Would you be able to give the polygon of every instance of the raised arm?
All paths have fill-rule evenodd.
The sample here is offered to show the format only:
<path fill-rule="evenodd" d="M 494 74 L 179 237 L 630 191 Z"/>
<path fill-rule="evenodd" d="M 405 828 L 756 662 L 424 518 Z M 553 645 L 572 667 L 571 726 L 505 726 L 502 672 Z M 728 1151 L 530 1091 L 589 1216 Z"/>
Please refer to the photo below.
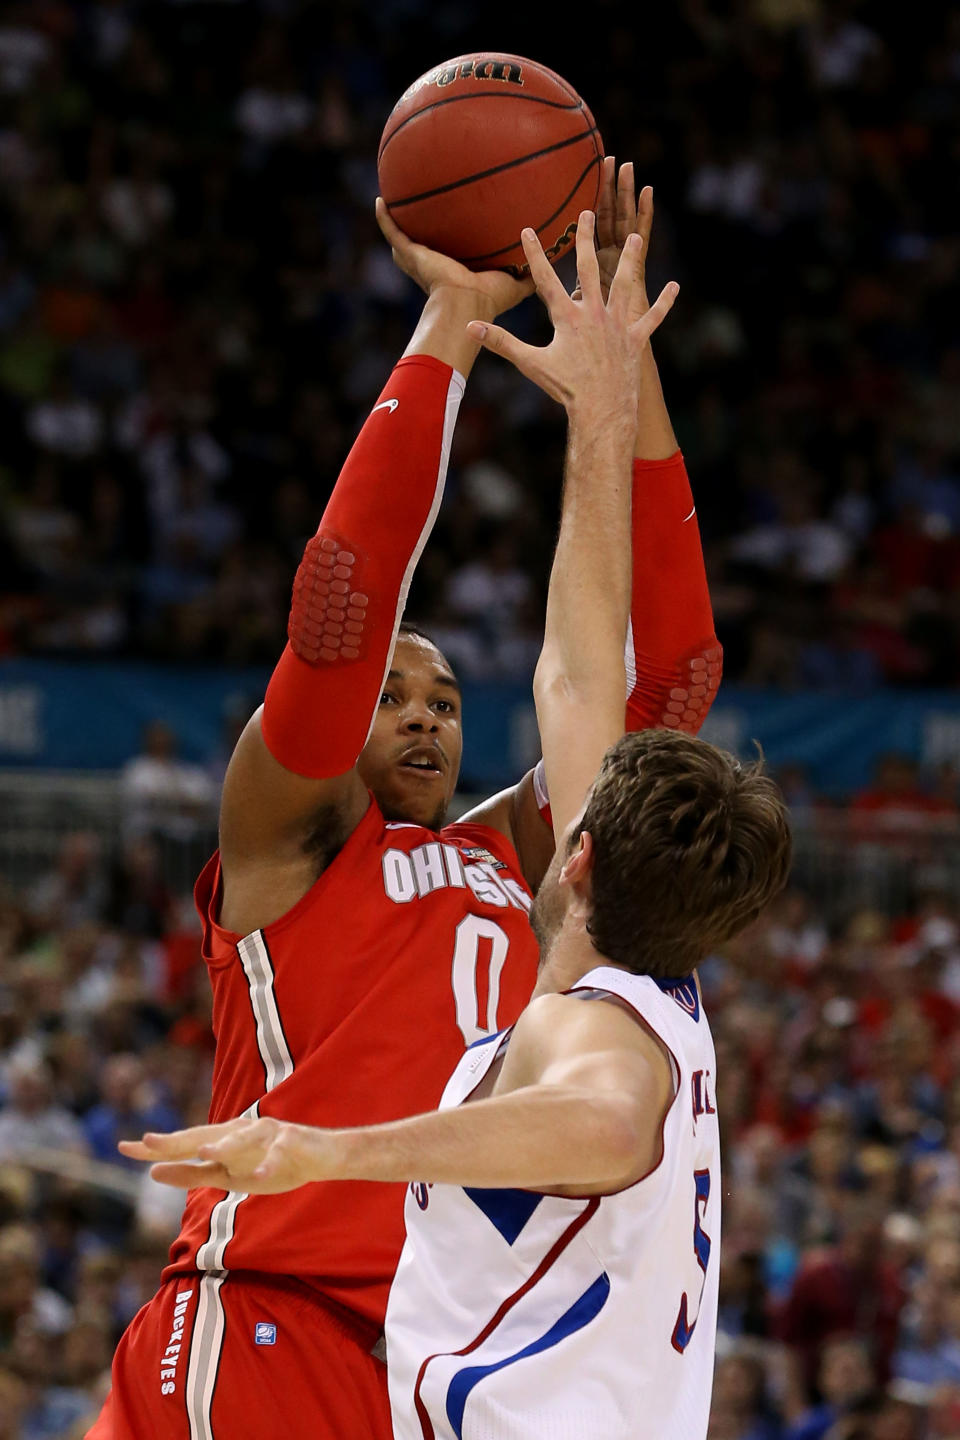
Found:
<path fill-rule="evenodd" d="M 577 248 L 580 300 L 568 296 L 528 231 L 524 241 L 533 275 L 554 325 L 554 340 L 543 351 L 522 344 L 498 326 L 471 325 L 471 331 L 564 405 L 570 422 L 560 531 L 549 586 L 544 644 L 535 679 L 535 699 L 556 836 L 579 810 L 607 749 L 624 731 L 624 692 L 623 658 L 631 584 L 630 543 L 630 488 L 640 376 L 640 351 L 673 302 L 678 287 L 667 285 L 654 305 L 636 319 L 635 282 L 643 239 L 634 233 L 626 241 L 605 302 L 593 240 L 593 216 L 585 212 L 578 227 Z"/>
<path fill-rule="evenodd" d="M 667 409 L 652 348 L 648 344 L 641 349 L 630 502 L 630 528 L 627 540 L 632 562 L 629 622 L 615 672 L 620 676 L 626 698 L 624 730 L 664 726 L 697 733 L 719 688 L 723 654 L 716 637 L 694 501 L 684 462 Z M 602 294 L 607 295 L 628 237 L 637 234 L 643 243 L 631 294 L 631 316 L 638 320 L 649 308 L 645 270 L 653 216 L 653 190 L 646 186 L 636 199 L 633 166 L 629 161 L 617 170 L 614 157 L 605 157 L 596 225 L 597 254 Z M 472 816 L 504 830 L 514 839 L 528 879 L 536 887 L 554 850 L 546 771 L 542 764 L 517 786 L 481 806 Z"/>
<path fill-rule="evenodd" d="M 312 885 L 324 855 L 340 846 L 367 809 L 368 793 L 355 768 L 373 721 L 413 571 L 433 524 L 443 491 L 451 438 L 465 379 L 479 350 L 466 325 L 478 315 L 492 316 L 523 298 L 530 288 L 497 271 L 479 276 L 421 246 L 406 246 L 398 260 L 427 294 L 423 313 L 406 350 L 359 434 L 296 575 L 288 630 L 289 642 L 271 678 L 264 704 L 244 730 L 226 773 L 221 809 L 220 840 L 224 885 L 221 918 L 226 927 L 244 934 L 284 914 Z M 377 215 L 391 244 L 398 234 L 381 207 Z"/>
<path fill-rule="evenodd" d="M 639 730 L 659 725 L 697 734 L 719 689 L 722 672 L 722 649 L 716 637 L 694 499 L 687 472 L 666 405 L 652 345 L 642 350 L 631 500 L 632 590 L 625 658 L 627 677 L 626 730 Z M 633 294 L 637 317 L 647 311 L 646 268 L 654 211 L 652 187 L 645 186 L 636 200 L 633 164 L 624 163 L 615 179 L 613 159 L 606 160 L 598 225 L 601 271 L 613 269 L 628 235 L 638 233 L 644 244 Z"/>

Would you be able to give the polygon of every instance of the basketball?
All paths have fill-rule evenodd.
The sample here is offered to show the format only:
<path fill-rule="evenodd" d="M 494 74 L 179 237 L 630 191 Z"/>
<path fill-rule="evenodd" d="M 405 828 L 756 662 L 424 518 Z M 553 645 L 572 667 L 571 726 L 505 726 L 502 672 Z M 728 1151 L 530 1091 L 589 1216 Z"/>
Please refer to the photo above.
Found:
<path fill-rule="evenodd" d="M 521 275 L 527 268 L 520 240 L 521 229 L 534 228 L 548 257 L 555 262 L 572 246 L 579 212 L 597 206 L 603 147 L 593 115 L 579 94 L 555 72 L 532 60 L 496 52 L 459 56 L 431 69 L 409 87 L 392 110 L 382 133 L 378 154 L 379 189 L 393 220 L 411 239 L 450 256 L 474 270 L 505 269 Z"/>

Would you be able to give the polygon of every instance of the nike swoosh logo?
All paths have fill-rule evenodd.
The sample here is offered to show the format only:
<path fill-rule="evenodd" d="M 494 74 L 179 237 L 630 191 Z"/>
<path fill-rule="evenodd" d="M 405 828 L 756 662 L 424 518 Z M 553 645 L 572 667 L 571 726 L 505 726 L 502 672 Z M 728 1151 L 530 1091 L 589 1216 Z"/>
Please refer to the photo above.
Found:
<path fill-rule="evenodd" d="M 392 398 L 380 403 L 374 407 L 371 413 L 375 413 L 378 410 L 385 409 L 392 413 L 398 408 L 399 400 Z"/>
<path fill-rule="evenodd" d="M 691 519 L 696 513 L 696 508 L 695 504 L 688 515 L 687 515 L 682 523 L 685 523 Z"/>

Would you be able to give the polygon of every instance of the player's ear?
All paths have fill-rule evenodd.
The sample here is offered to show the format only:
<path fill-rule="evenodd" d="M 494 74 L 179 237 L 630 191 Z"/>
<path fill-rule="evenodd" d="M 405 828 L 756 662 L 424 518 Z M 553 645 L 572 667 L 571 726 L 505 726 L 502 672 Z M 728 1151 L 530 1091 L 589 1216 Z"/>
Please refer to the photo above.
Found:
<path fill-rule="evenodd" d="M 578 890 L 582 890 L 589 887 L 595 855 L 595 848 L 591 833 L 586 830 L 581 830 L 577 841 L 563 867 L 560 876 L 560 883 L 569 885 Z"/>

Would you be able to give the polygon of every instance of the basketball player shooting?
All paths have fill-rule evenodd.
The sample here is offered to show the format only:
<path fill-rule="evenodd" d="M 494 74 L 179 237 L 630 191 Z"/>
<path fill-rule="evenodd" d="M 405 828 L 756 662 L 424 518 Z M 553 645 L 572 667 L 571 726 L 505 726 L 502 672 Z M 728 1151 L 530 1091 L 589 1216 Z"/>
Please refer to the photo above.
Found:
<path fill-rule="evenodd" d="M 671 287 L 641 319 L 634 319 L 638 238 L 628 240 L 604 303 L 593 241 L 593 216 L 585 214 L 577 230 L 581 302 L 566 296 L 531 230 L 524 233 L 525 251 L 556 330 L 551 345 L 539 352 L 485 322 L 469 330 L 564 404 L 570 419 L 563 515 L 549 589 L 545 640 L 534 685 L 558 847 L 530 916 L 543 952 L 535 996 L 512 1029 L 478 1040 L 457 1064 L 437 1111 L 390 1124 L 323 1131 L 270 1119 L 249 1119 L 121 1144 L 130 1157 L 153 1160 L 156 1179 L 180 1186 L 213 1185 L 264 1193 L 335 1179 L 407 1181 L 407 1239 L 390 1296 L 386 1327 L 389 1383 L 396 1440 L 539 1440 L 704 1440 L 708 1427 L 718 1296 L 720 1185 L 715 1056 L 695 969 L 708 949 L 740 931 L 785 883 L 791 847 L 782 797 L 766 775 L 705 743 L 663 728 L 625 736 L 616 662 L 624 642 L 630 599 L 630 457 L 641 354 L 654 324 L 672 303 Z"/>
<path fill-rule="evenodd" d="M 380 224 L 399 264 L 427 295 L 421 320 L 356 440 L 295 580 L 288 645 L 228 767 L 221 806 L 220 845 L 196 884 L 217 1043 L 209 1120 L 270 1117 L 332 1127 L 384 1122 L 433 1108 L 464 1046 L 516 1019 L 534 988 L 538 951 L 527 912 L 555 848 L 544 789 L 533 773 L 456 825 L 439 828 L 456 785 L 462 743 L 459 686 L 443 656 L 424 636 L 397 630 L 411 575 L 439 507 L 459 400 L 480 346 L 466 326 L 518 304 L 530 288 L 497 271 L 479 275 L 406 240 L 380 208 Z M 403 1243 L 402 1194 L 389 1186 L 350 1183 L 309 1187 L 283 1200 L 231 1187 L 192 1190 L 159 1292 L 129 1326 L 114 1358 L 112 1391 L 90 1440 L 235 1440 L 256 1407 L 258 1440 L 390 1435 L 384 1366 L 370 1354 L 382 1333 L 388 1292 Z M 632 527 L 635 555 L 631 628 L 611 675 L 629 726 L 699 726 L 719 680 L 719 659 L 689 486 L 660 392 L 645 374 L 633 423 Z M 632 171 L 608 161 L 598 224 L 600 264 L 608 274 L 628 235 L 649 226 L 650 205 L 634 202 Z M 641 246 L 634 303 L 645 311 Z M 268 1365 L 272 1399 L 266 1411 L 259 1402 Z"/>

